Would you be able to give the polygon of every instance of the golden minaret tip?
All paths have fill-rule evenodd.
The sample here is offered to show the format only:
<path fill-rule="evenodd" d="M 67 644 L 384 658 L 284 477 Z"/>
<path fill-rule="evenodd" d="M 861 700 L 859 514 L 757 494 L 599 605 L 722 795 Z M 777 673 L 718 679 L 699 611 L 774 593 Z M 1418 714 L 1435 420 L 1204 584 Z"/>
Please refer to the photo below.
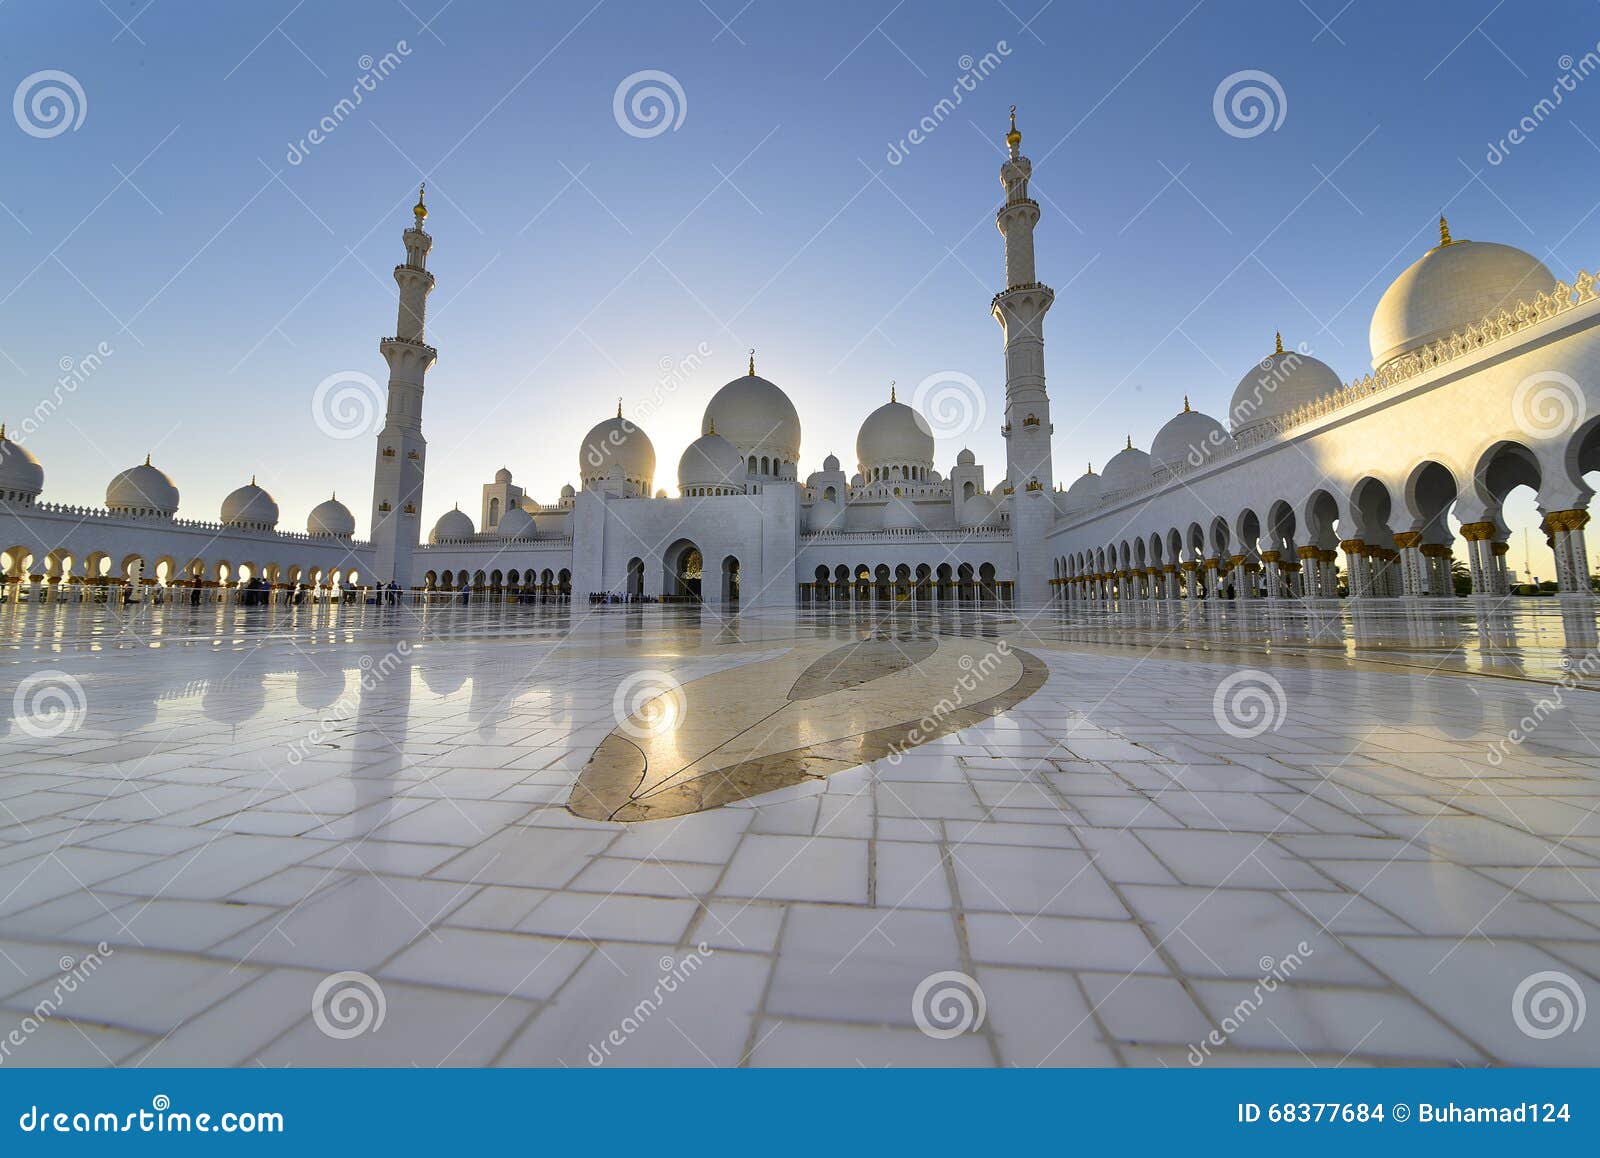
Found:
<path fill-rule="evenodd" d="M 425 181 L 419 185 L 419 200 L 413 208 L 414 218 L 419 229 L 428 217 L 428 211 L 425 204 Z"/>
<path fill-rule="evenodd" d="M 1016 150 L 1020 145 L 1022 137 L 1020 132 L 1016 127 L 1016 105 L 1011 105 L 1010 110 L 1010 127 L 1006 137 L 1006 143 L 1012 150 Z"/>

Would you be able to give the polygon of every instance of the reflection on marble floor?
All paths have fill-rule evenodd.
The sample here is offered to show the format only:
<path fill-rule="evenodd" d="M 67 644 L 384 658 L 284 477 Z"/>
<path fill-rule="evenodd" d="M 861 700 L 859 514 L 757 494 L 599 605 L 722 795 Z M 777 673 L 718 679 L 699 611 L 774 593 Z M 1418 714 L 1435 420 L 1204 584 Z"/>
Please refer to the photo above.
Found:
<path fill-rule="evenodd" d="M 1600 1017 L 1540 1020 L 1555 989 L 1574 1007 L 1600 993 L 1600 734 L 1594 610 L 1535 601 L 1481 615 L 1470 603 L 1384 614 L 1213 608 L 1095 618 L 1078 611 L 1020 619 L 999 609 L 732 615 L 663 608 L 143 608 L 129 617 L 96 605 L 0 608 L 0 950 L 0 1064 L 607 1065 L 1600 1063 Z M 685 816 L 629 824 L 578 815 L 567 805 L 595 750 L 630 726 L 648 748 L 710 723 L 726 745 L 757 708 L 787 715 L 726 767 L 868 732 L 886 710 L 903 729 L 913 702 L 996 650 L 1037 662 L 1041 685 L 999 711 L 761 795 L 759 778 Z M 954 1033 L 930 1023 L 928 978 L 956 973 L 983 1011 Z M 665 726 L 631 693 L 642 672 L 687 691 Z M 353 983 L 368 1005 L 336 1000 Z"/>

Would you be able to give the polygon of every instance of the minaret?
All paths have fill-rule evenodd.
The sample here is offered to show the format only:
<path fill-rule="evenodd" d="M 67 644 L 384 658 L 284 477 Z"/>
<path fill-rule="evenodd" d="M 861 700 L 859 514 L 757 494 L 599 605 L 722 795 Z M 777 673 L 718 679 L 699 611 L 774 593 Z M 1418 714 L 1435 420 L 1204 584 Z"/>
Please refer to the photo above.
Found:
<path fill-rule="evenodd" d="M 1004 334 L 1006 381 L 1005 421 L 1002 432 L 1007 441 L 1007 477 L 1014 490 L 1011 503 L 1013 540 L 1018 551 L 1016 604 L 1026 607 L 1042 606 L 1049 601 L 1049 570 L 1043 537 L 1053 520 L 1051 438 L 1053 429 L 1045 384 L 1042 322 L 1054 299 L 1053 290 L 1037 281 L 1033 235 L 1040 216 L 1039 204 L 1027 195 L 1032 163 L 1020 153 L 1021 133 L 1017 130 L 1013 105 L 1006 141 L 1010 155 L 999 170 L 1006 201 L 996 215 L 996 224 L 1004 239 L 1007 288 L 993 298 L 991 309 Z"/>
<path fill-rule="evenodd" d="M 374 582 L 397 582 L 403 589 L 413 585 L 412 559 L 419 540 L 426 448 L 421 426 L 425 374 L 438 355 L 424 340 L 426 301 L 435 281 L 425 264 L 433 240 L 424 227 L 428 213 L 421 188 L 413 210 L 414 224 L 402 234 L 407 260 L 393 270 L 400 293 L 395 335 L 381 340 L 380 350 L 389 366 L 388 398 L 385 424 L 377 439 L 371 538 L 374 549 Z"/>
<path fill-rule="evenodd" d="M 995 220 L 1004 238 L 1007 288 L 992 300 L 992 313 L 1004 331 L 1006 375 L 1005 435 L 1007 439 L 1008 480 L 1019 490 L 1035 479 L 1045 491 L 1052 488 L 1049 402 L 1045 386 L 1042 322 L 1053 301 L 1053 290 L 1037 281 L 1033 235 L 1040 216 L 1039 204 L 1027 196 L 1032 163 L 1020 153 L 1021 133 L 1016 129 L 1014 105 L 1006 141 L 1010 154 L 999 171 L 1006 198 Z"/>

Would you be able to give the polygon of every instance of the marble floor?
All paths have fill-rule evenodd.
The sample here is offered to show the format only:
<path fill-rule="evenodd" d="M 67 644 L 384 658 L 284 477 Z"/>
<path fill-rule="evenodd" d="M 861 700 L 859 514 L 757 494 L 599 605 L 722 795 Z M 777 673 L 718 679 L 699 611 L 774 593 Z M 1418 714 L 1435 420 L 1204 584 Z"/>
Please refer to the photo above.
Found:
<path fill-rule="evenodd" d="M 1027 617 L 992 608 L 718 613 L 664 607 L 251 608 L 0 605 L 0 1065 L 1132 1065 L 1600 1064 L 1600 918 L 1600 669 L 1593 607 L 1527 599 L 1501 609 L 1445 607 L 1059 609 Z"/>

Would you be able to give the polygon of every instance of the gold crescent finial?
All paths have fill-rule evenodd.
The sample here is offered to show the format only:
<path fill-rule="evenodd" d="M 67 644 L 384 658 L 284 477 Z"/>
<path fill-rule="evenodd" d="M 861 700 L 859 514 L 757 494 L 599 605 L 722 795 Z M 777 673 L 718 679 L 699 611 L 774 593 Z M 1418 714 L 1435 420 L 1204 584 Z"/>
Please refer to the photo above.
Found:
<path fill-rule="evenodd" d="M 618 396 L 617 405 L 617 412 L 616 417 L 620 419 L 622 416 L 622 400 L 621 396 Z"/>
<path fill-rule="evenodd" d="M 419 228 L 426 219 L 428 215 L 428 211 L 425 204 L 425 181 L 419 185 L 419 196 L 418 201 L 413 209 L 415 219 Z"/>
<path fill-rule="evenodd" d="M 1277 332 L 1275 335 L 1275 354 L 1282 355 L 1285 351 L 1282 343 L 1281 332 Z"/>
<path fill-rule="evenodd" d="M 1086 475 L 1093 474 L 1092 467 L 1092 461 L 1088 461 L 1090 462 L 1086 462 Z"/>
<path fill-rule="evenodd" d="M 1014 150 L 1020 145 L 1021 134 L 1016 127 L 1016 107 L 1014 103 L 1010 108 L 1010 127 L 1006 137 L 1006 141 L 1009 147 Z"/>
<path fill-rule="evenodd" d="M 749 355 L 748 372 L 749 376 L 755 376 L 755 352 L 754 348 L 750 348 Z"/>
<path fill-rule="evenodd" d="M 149 452 L 147 452 L 146 460 L 144 465 L 149 466 L 151 465 L 151 456 Z"/>
<path fill-rule="evenodd" d="M 1133 449 L 1131 439 L 1131 433 L 1127 437 L 1126 445 L 1125 449 Z"/>
<path fill-rule="evenodd" d="M 896 380 L 891 380 L 891 402 L 896 402 L 896 392 L 895 388 L 896 384 Z"/>
<path fill-rule="evenodd" d="M 1184 413 L 1190 413 L 1190 403 L 1187 393 L 1184 397 L 1184 403 L 1183 407 Z"/>
<path fill-rule="evenodd" d="M 1442 211 L 1439 220 L 1440 246 L 1447 246 L 1452 244 L 1452 240 L 1446 219 Z"/>
<path fill-rule="evenodd" d="M 251 480 L 251 485 L 254 486 L 256 485 L 256 476 L 253 472 Z"/>
<path fill-rule="evenodd" d="M 708 421 L 708 425 L 707 436 L 716 436 L 714 418 L 710 418 Z"/>

